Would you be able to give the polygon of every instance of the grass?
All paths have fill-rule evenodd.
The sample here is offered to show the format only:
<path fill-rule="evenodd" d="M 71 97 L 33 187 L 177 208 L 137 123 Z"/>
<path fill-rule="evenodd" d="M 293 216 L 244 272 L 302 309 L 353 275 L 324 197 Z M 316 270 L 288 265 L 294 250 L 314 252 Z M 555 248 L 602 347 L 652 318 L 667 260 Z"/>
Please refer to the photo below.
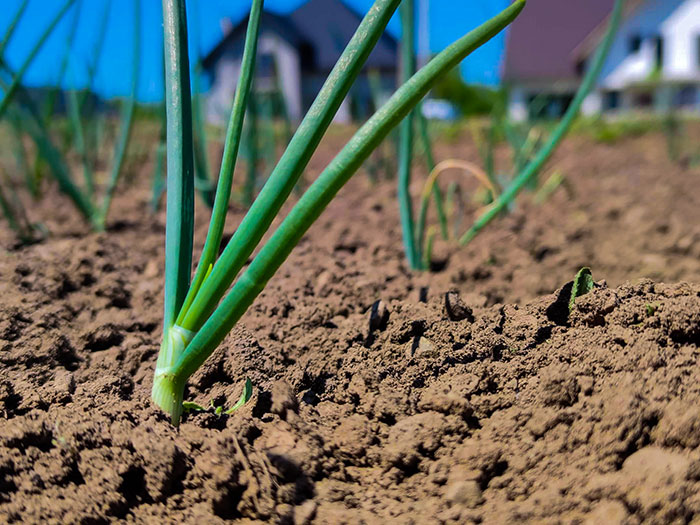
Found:
<path fill-rule="evenodd" d="M 185 0 L 163 0 L 166 73 L 168 190 L 164 324 L 163 338 L 155 372 L 152 397 L 177 426 L 182 415 L 184 392 L 187 380 L 205 361 L 231 330 L 340 189 L 353 175 L 382 141 L 420 102 L 434 84 L 470 53 L 482 45 L 509 24 L 525 6 L 524 0 L 517 1 L 501 13 L 448 47 L 402 85 L 397 91 L 357 132 L 310 186 L 244 270 L 246 264 L 296 184 L 335 115 L 399 4 L 399 0 L 376 0 L 358 28 L 272 173 L 233 236 L 219 256 L 222 227 L 230 194 L 230 186 L 250 84 L 246 79 L 252 74 L 262 1 L 253 1 L 246 39 L 241 80 L 237 86 L 214 208 L 203 254 L 191 282 L 194 192 L 193 143 Z"/>

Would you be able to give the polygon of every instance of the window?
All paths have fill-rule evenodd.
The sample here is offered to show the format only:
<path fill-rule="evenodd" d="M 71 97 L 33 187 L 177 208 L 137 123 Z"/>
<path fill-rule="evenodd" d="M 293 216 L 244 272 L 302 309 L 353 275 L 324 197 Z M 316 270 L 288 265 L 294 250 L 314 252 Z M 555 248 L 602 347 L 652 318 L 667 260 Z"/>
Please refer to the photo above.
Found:
<path fill-rule="evenodd" d="M 661 70 L 663 69 L 664 61 L 664 42 L 663 37 L 657 35 L 653 39 L 654 51 L 655 55 L 655 65 L 656 69 Z"/>
<path fill-rule="evenodd" d="M 697 91 L 694 85 L 684 85 L 679 88 L 676 94 L 675 101 L 675 106 L 686 107 L 691 107 L 696 105 L 697 101 Z"/>
<path fill-rule="evenodd" d="M 638 34 L 630 36 L 628 45 L 629 53 L 630 54 L 638 53 L 641 48 L 642 40 L 641 36 Z"/>
<path fill-rule="evenodd" d="M 276 63 L 274 55 L 270 53 L 260 53 L 257 58 L 256 71 L 256 75 L 259 79 L 270 78 L 274 78 L 276 71 Z"/>
<path fill-rule="evenodd" d="M 620 108 L 620 91 L 610 91 L 605 93 L 604 104 L 604 108 L 607 110 L 612 110 Z"/>
<path fill-rule="evenodd" d="M 302 70 L 307 71 L 313 71 L 316 67 L 316 55 L 314 47 L 312 43 L 303 42 L 299 47 L 299 51 L 301 66 Z"/>

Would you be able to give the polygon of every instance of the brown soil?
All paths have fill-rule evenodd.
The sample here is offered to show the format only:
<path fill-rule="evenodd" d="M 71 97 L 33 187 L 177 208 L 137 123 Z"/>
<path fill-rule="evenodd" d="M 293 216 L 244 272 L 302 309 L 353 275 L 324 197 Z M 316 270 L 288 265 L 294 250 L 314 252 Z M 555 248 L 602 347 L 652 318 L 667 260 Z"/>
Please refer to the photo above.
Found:
<path fill-rule="evenodd" d="M 88 234 L 61 197 L 50 198 L 31 214 L 44 219 L 55 235 L 41 244 L 5 253 L 0 267 L 0 523 L 222 523 L 228 521 L 290 523 L 700 523 L 700 285 L 700 261 L 700 173 L 667 162 L 660 136 L 650 135 L 613 146 L 596 145 L 578 137 L 565 143 L 554 164 L 567 175 L 570 189 L 560 188 L 543 207 L 522 199 L 514 211 L 464 249 L 438 245 L 435 274 L 415 275 L 405 267 L 392 182 L 372 187 L 360 173 L 330 207 L 219 350 L 191 380 L 187 398 L 203 404 L 229 405 L 238 398 L 246 376 L 256 388 L 251 402 L 230 417 L 211 412 L 188 414 L 178 431 L 149 403 L 151 380 L 160 337 L 164 228 L 164 214 L 152 218 L 144 211 L 149 192 L 134 187 L 119 197 L 109 233 Z M 585 264 L 601 282 L 568 313 L 566 282 Z M 440 145 L 439 157 L 474 158 L 473 148 L 462 141 Z M 311 175 L 323 167 L 323 155 L 312 161 Z M 202 214 L 197 239 L 202 241 L 206 216 Z M 9 245 L 9 231 L 0 236 Z"/>

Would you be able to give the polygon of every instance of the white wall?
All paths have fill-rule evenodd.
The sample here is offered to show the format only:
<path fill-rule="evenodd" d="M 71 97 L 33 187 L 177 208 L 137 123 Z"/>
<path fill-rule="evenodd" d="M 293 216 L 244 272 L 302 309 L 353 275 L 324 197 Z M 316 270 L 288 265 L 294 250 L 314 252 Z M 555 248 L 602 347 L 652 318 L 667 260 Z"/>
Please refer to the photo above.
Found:
<path fill-rule="evenodd" d="M 285 99 L 288 113 L 291 121 L 299 121 L 302 116 L 302 92 L 300 59 L 295 48 L 275 34 L 267 32 L 260 36 L 258 47 L 258 54 L 268 54 L 273 56 L 281 79 L 280 88 Z M 228 119 L 241 69 L 241 57 L 232 50 L 226 50 L 215 64 L 215 78 L 207 102 L 207 118 L 209 122 L 225 124 Z"/>
<path fill-rule="evenodd" d="M 280 88 L 285 99 L 289 117 L 294 122 L 298 122 L 302 117 L 302 95 L 301 72 L 300 58 L 296 49 L 289 44 L 274 33 L 264 33 L 259 40 L 258 49 L 258 54 L 268 54 L 274 56 L 280 80 Z"/>
<path fill-rule="evenodd" d="M 655 68 L 655 51 L 652 36 L 661 35 L 664 42 L 664 53 L 662 79 L 683 82 L 700 82 L 700 68 L 698 60 L 697 40 L 700 35 L 700 0 L 647 0 L 630 17 L 623 22 L 602 72 L 600 86 L 605 89 L 621 89 L 631 83 L 647 81 Z M 629 52 L 629 41 L 635 34 L 642 37 L 641 49 L 635 53 Z"/>
<path fill-rule="evenodd" d="M 509 118 L 516 122 L 524 122 L 528 117 L 528 110 L 527 95 L 525 89 L 521 87 L 513 87 L 510 92 L 509 97 L 509 109 L 508 107 Z"/>
<path fill-rule="evenodd" d="M 240 75 L 241 65 L 241 60 L 225 53 L 216 63 L 214 72 L 215 78 L 207 98 L 206 107 L 207 121 L 214 124 L 225 125 L 228 120 L 235 92 L 237 81 Z"/>

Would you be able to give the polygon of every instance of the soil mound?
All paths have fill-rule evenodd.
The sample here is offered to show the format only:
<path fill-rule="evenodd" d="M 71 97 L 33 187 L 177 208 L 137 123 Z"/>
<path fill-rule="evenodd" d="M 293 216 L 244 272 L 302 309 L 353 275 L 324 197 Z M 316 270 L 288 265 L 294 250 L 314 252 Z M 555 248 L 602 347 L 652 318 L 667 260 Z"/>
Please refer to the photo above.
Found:
<path fill-rule="evenodd" d="M 191 381 L 187 398 L 201 404 L 228 407 L 239 398 L 246 377 L 255 385 L 252 401 L 231 416 L 217 416 L 215 409 L 188 414 L 178 431 L 150 404 L 150 388 L 160 337 L 165 214 L 150 215 L 147 175 L 118 193 L 107 233 L 90 234 L 65 199 L 54 192 L 31 209 L 32 220 L 45 222 L 53 235 L 41 244 L 1 254 L 0 271 L 0 523 L 288 523 L 292 524 L 418 523 L 700 523 L 700 286 L 678 281 L 700 282 L 700 193 L 697 189 L 698 170 L 667 162 L 662 136 L 654 133 L 610 146 L 575 137 L 566 140 L 551 163 L 567 180 L 542 206 L 525 194 L 509 214 L 463 249 L 438 240 L 431 275 L 409 272 L 404 262 L 394 180 L 372 185 L 359 173 L 330 205 L 226 341 Z M 605 279 L 568 309 L 569 280 L 582 265 Z M 436 157 L 479 160 L 475 146 L 466 140 L 436 141 Z M 331 137 L 309 166 L 308 179 L 319 173 L 346 137 Z M 467 180 L 462 230 L 477 207 Z M 208 213 L 199 209 L 197 243 L 204 239 Z M 11 231 L 0 226 L 0 246 L 13 246 Z M 242 209 L 233 209 L 227 234 L 242 217 Z M 422 190 L 425 173 L 416 175 L 415 196 Z"/>
<path fill-rule="evenodd" d="M 426 301 L 379 300 L 365 313 L 307 312 L 296 326 L 285 323 L 279 341 L 293 340 L 305 353 L 286 353 L 239 327 L 192 381 L 188 397 L 221 406 L 234 400 L 246 376 L 257 386 L 253 400 L 232 416 L 219 416 L 213 411 L 188 415 L 178 432 L 148 403 L 148 390 L 156 348 L 153 343 L 154 321 L 128 322 L 116 316 L 95 319 L 76 337 L 61 335 L 61 315 L 70 315 L 47 304 L 30 311 L 14 304 L 2 305 L 0 360 L 5 371 L 0 388 L 0 521 L 35 523 L 98 523 L 121 519 L 139 522 L 215 523 L 233 519 L 299 523 L 490 523 L 544 521 L 607 523 L 651 523 L 688 522 L 700 516 L 700 378 L 700 287 L 688 284 L 666 285 L 646 281 L 613 289 L 600 282 L 590 294 L 579 298 L 570 314 L 563 298 L 566 288 L 523 306 L 478 306 L 454 292 L 426 296 Z M 267 312 L 273 325 L 288 314 L 281 308 Z M 122 303 L 124 294 L 104 292 L 104 301 Z M 42 283 L 61 279 L 53 276 L 36 279 Z M 69 284 L 55 287 L 58 296 Z"/>

